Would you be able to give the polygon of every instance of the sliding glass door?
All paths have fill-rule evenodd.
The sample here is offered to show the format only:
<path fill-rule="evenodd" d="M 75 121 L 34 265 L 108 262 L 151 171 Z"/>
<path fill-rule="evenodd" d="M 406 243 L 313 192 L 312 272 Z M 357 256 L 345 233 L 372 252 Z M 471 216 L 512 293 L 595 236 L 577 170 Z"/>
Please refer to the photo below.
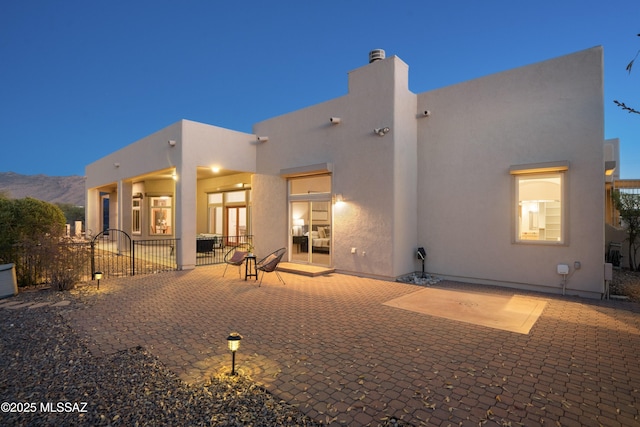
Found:
<path fill-rule="evenodd" d="M 290 180 L 289 208 L 290 236 L 290 261 L 294 262 L 326 266 L 331 266 L 331 245 L 332 241 L 331 226 L 331 178 L 328 174 L 320 176 L 307 177 Z"/>

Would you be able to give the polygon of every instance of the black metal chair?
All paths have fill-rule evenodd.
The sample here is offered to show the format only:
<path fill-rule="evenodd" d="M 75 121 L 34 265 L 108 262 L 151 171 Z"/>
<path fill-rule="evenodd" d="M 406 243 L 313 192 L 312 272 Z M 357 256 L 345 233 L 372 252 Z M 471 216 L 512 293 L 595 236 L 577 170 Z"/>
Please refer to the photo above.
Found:
<path fill-rule="evenodd" d="M 241 278 L 241 267 L 244 262 L 246 257 L 248 253 L 248 248 L 241 246 L 231 248 L 224 256 L 224 261 L 226 265 L 223 274 L 223 278 L 226 273 L 226 271 L 229 265 L 238 266 L 239 275 Z"/>
<path fill-rule="evenodd" d="M 276 269 L 279 263 L 286 252 L 286 248 L 281 248 L 271 253 L 259 261 L 256 268 L 259 271 L 263 271 L 260 279 L 259 286 L 260 286 L 265 273 L 275 272 L 279 280 L 285 285 L 286 284 Z"/>

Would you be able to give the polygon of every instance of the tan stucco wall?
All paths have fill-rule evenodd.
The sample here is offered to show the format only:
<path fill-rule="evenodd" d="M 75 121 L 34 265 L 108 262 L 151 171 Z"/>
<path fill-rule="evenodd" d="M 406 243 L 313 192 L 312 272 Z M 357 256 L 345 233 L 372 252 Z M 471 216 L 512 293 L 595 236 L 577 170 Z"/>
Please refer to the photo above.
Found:
<path fill-rule="evenodd" d="M 102 188 L 110 190 L 110 206 L 116 210 L 110 209 L 110 221 L 115 222 L 114 228 L 130 230 L 131 212 L 131 184 L 144 180 L 146 192 L 153 193 L 159 184 L 166 191 L 166 180 L 158 182 L 158 177 L 149 178 L 148 174 L 170 171 L 175 168 L 177 181 L 169 180 L 173 196 L 174 210 L 173 236 L 180 237 L 178 255 L 178 266 L 184 269 L 193 268 L 196 259 L 195 246 L 195 238 L 197 231 L 197 167 L 216 165 L 224 169 L 251 173 L 255 171 L 255 135 L 244 133 L 186 120 L 182 120 L 100 159 L 86 167 L 87 213 L 92 215 L 90 224 L 96 226 L 99 222 L 95 215 L 101 210 L 98 204 L 97 191 Z M 143 227 L 148 227 L 148 209 L 143 209 Z M 173 146 L 167 142 L 171 140 L 176 142 Z M 116 189 L 127 189 L 124 193 Z"/>
<path fill-rule="evenodd" d="M 190 269 L 195 261 L 194 235 L 206 228 L 206 189 L 218 184 L 213 181 L 197 182 L 196 166 L 216 166 L 252 175 L 252 225 L 258 255 L 289 244 L 287 181 L 280 171 L 325 163 L 332 172 L 332 194 L 342 194 L 345 204 L 333 207 L 332 260 L 337 271 L 391 278 L 421 269 L 414 252 L 419 245 L 427 248 L 427 270 L 439 276 L 460 280 L 560 292 L 562 279 L 555 270 L 559 262 L 571 266 L 566 292 L 595 297 L 601 293 L 604 246 L 604 116 L 602 48 L 593 49 L 416 95 L 408 89 L 408 66 L 395 56 L 350 71 L 347 95 L 255 124 L 253 135 L 184 120 L 170 126 L 87 166 L 87 214 L 99 212 L 97 189 L 130 198 L 131 185 L 147 173 L 175 169 L 175 235 L 181 238 L 179 266 Z M 547 162 L 569 162 L 566 178 L 566 242 L 561 245 L 514 244 L 515 198 L 510 166 Z M 388 126 L 391 131 L 380 137 L 372 130 Z M 269 136 L 268 142 L 257 143 L 255 135 Z M 131 209 L 121 202 L 120 218 Z M 329 117 L 341 117 L 341 124 L 330 124 Z M 169 139 L 177 141 L 174 147 L 166 143 Z M 430 109 L 430 117 L 420 114 Z"/>
<path fill-rule="evenodd" d="M 417 143 L 417 120 L 421 120 L 417 112 L 417 96 L 408 90 L 408 71 L 396 74 L 395 103 L 393 131 L 395 146 L 394 156 L 393 201 L 394 214 L 393 221 L 393 268 L 392 277 L 400 276 L 415 270 L 415 262 L 417 247 L 419 246 L 417 230 L 419 221 L 417 208 L 418 198 L 418 188 L 423 184 L 418 182 Z"/>
<path fill-rule="evenodd" d="M 345 96 L 255 124 L 254 134 L 268 136 L 270 141 L 257 146 L 257 173 L 279 176 L 281 170 L 321 163 L 330 163 L 333 167 L 332 181 L 334 194 L 343 194 L 345 204 L 333 210 L 333 244 L 332 253 L 334 266 L 337 270 L 374 276 L 395 277 L 399 270 L 411 268 L 406 262 L 396 263 L 393 257 L 405 258 L 406 252 L 403 248 L 394 254 L 394 231 L 410 236 L 411 222 L 398 226 L 393 225 L 397 210 L 394 189 L 403 186 L 396 181 L 407 177 L 403 174 L 395 175 L 397 150 L 395 144 L 396 138 L 410 139 L 412 130 L 399 130 L 404 124 L 397 116 L 397 102 L 409 97 L 407 88 L 408 68 L 399 58 L 393 57 L 360 68 L 349 73 L 349 93 Z M 288 234 L 287 214 L 285 209 L 282 219 L 272 226 L 271 233 L 286 241 Z M 254 223 L 262 221 L 263 209 L 255 189 Z M 389 126 L 392 132 L 383 137 L 376 135 L 373 129 Z M 329 118 L 333 116 L 342 118 L 342 122 L 337 125 L 330 124 Z M 402 206 L 402 211 L 415 211 L 415 206 Z M 411 154 L 400 153 L 405 158 L 398 164 L 403 164 Z M 351 248 L 358 248 L 355 254 L 351 254 Z M 261 230 L 256 226 L 257 237 Z M 409 199 L 403 194 L 402 200 Z M 412 119 L 416 111 L 411 111 Z M 282 202 L 286 208 L 286 199 Z"/>
<path fill-rule="evenodd" d="M 418 95 L 419 109 L 430 109 L 432 116 L 418 123 L 419 241 L 424 243 L 428 253 L 427 268 L 430 272 L 462 280 L 513 286 L 542 288 L 554 292 L 561 290 L 561 278 L 555 269 L 558 263 L 570 264 L 571 272 L 567 284 L 567 292 L 596 295 L 602 291 L 604 222 L 603 187 L 603 115 L 602 48 L 595 48 L 570 55 Z M 514 212 L 513 179 L 508 173 L 510 165 L 569 160 L 570 167 L 567 173 L 567 244 L 562 246 L 514 244 Z M 575 260 L 581 263 L 579 271 L 573 268 Z"/>
<path fill-rule="evenodd" d="M 276 175 L 255 174 L 252 178 L 252 218 L 254 233 L 254 247 L 255 253 L 259 256 L 263 256 L 281 247 L 287 247 L 288 234 L 286 233 L 287 221 L 287 181 Z"/>

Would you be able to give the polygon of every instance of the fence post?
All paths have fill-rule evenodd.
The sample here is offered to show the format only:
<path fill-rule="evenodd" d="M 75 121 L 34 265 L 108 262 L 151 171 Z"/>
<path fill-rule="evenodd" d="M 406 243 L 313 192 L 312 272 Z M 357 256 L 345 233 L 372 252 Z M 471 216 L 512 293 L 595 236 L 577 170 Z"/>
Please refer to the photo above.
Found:
<path fill-rule="evenodd" d="M 91 262 L 91 280 L 95 280 L 95 248 L 94 250 L 95 244 L 93 239 L 90 244 Z"/>

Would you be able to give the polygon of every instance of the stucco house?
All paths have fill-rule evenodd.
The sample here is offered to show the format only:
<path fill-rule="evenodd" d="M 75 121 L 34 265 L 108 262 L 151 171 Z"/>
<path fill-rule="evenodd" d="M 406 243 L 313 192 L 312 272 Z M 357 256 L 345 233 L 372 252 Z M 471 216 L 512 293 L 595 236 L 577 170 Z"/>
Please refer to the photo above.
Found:
<path fill-rule="evenodd" d="M 369 63 L 348 73 L 348 94 L 255 124 L 252 135 L 184 119 L 86 166 L 87 229 L 102 230 L 104 198 L 109 198 L 109 227 L 121 229 L 139 239 L 178 237 L 177 263 L 180 269 L 195 268 L 197 235 L 203 233 L 225 235 L 252 234 L 256 254 L 265 254 L 279 247 L 288 247 L 286 262 L 326 266 L 343 273 L 393 279 L 422 268 L 415 251 L 424 246 L 428 273 L 454 280 L 576 295 L 599 298 L 604 290 L 605 216 L 605 175 L 616 167 L 617 141 L 604 141 L 603 54 L 601 46 L 416 95 L 409 88 L 409 66 L 396 56 L 385 57 L 383 51 L 371 51 Z M 567 266 L 568 274 L 559 274 L 559 265 Z"/>

